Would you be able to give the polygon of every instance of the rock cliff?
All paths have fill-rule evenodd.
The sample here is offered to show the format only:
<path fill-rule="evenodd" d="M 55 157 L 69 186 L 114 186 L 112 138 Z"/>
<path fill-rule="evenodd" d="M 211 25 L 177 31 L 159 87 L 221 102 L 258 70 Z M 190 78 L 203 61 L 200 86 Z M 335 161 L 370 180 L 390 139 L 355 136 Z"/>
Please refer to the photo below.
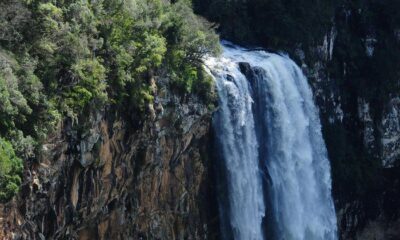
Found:
<path fill-rule="evenodd" d="M 331 28 L 325 35 L 321 44 L 305 50 L 299 48 L 293 53 L 302 64 L 304 70 L 308 75 L 314 90 L 315 98 L 319 106 L 324 135 L 332 165 L 333 179 L 333 191 L 338 218 L 339 230 L 341 239 L 400 239 L 400 213 L 396 206 L 400 203 L 399 178 L 399 137 L 398 92 L 397 87 L 400 81 L 399 73 L 397 68 L 392 68 L 392 64 L 400 62 L 398 58 L 391 58 L 390 54 L 385 53 L 391 46 L 394 53 L 398 50 L 398 40 L 393 32 L 380 29 L 380 24 L 376 18 L 366 23 L 362 19 L 366 18 L 365 9 L 345 5 L 338 9 Z M 304 52 L 315 60 L 304 59 Z M 382 42 L 397 42 L 393 45 L 386 45 Z M 379 37 L 370 33 L 378 33 Z"/>
<path fill-rule="evenodd" d="M 127 120 L 135 118 L 131 113 L 125 118 L 106 112 L 88 113 L 83 125 L 67 120 L 60 126 L 58 131 L 48 138 L 39 160 L 30 164 L 25 173 L 26 180 L 18 197 L 8 204 L 0 207 L 1 239 L 197 239 L 208 239 L 214 224 L 218 222 L 210 205 L 214 201 L 212 180 L 210 169 L 211 160 L 208 156 L 208 150 L 211 112 L 205 105 L 195 98 L 184 99 L 161 87 L 157 90 L 153 79 L 155 104 L 149 105 L 145 119 L 136 125 Z"/>

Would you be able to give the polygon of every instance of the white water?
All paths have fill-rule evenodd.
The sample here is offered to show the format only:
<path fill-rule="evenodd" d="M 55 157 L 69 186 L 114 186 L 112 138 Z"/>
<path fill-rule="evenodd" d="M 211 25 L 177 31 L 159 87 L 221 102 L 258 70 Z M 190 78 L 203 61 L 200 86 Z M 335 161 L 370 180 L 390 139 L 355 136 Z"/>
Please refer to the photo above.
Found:
<path fill-rule="evenodd" d="M 232 46 L 225 46 L 222 58 L 210 58 L 205 62 L 216 81 L 220 101 L 219 109 L 214 118 L 214 127 L 224 163 L 224 178 L 227 197 L 225 202 L 220 201 L 222 229 L 224 237 L 241 240 L 263 239 L 263 219 L 267 212 L 273 219 L 265 219 L 264 224 L 274 225 L 274 239 L 285 240 L 337 240 L 336 216 L 331 195 L 331 186 L 330 167 L 325 146 L 321 132 L 321 126 L 317 109 L 314 104 L 311 90 L 303 73 L 293 61 L 286 57 L 259 51 L 250 51 Z M 249 63 L 253 72 L 246 77 L 240 70 L 238 62 Z M 269 185 L 262 181 L 261 176 L 269 176 Z M 267 193 L 265 200 L 263 191 Z M 271 207 L 266 209 L 266 205 Z"/>

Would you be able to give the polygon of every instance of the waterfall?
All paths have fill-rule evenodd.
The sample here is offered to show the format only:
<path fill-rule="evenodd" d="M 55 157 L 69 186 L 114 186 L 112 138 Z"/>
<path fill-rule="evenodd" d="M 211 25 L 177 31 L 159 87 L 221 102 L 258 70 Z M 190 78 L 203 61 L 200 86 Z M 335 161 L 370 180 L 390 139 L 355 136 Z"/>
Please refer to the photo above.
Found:
<path fill-rule="evenodd" d="M 321 132 L 321 126 L 317 109 L 313 101 L 313 95 L 306 78 L 299 67 L 287 57 L 258 50 L 251 51 L 224 43 L 222 57 L 206 59 L 206 64 L 211 75 L 215 78 L 219 99 L 219 108 L 213 119 L 213 123 L 220 162 L 218 171 L 221 196 L 219 197 L 222 235 L 226 239 L 250 240 L 257 239 L 299 240 L 337 240 L 336 216 L 331 193 L 331 185 L 330 168 L 325 145 Z"/>

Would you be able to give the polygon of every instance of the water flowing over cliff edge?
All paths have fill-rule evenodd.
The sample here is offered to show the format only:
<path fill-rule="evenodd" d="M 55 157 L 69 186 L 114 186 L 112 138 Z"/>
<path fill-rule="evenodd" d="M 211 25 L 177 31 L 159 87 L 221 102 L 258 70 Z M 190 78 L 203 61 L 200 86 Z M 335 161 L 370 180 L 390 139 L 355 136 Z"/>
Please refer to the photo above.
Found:
<path fill-rule="evenodd" d="M 220 107 L 214 117 L 214 127 L 222 162 L 219 171 L 220 197 L 219 197 L 222 233 L 225 239 L 321 239 L 337 239 L 336 215 L 331 194 L 331 185 L 330 168 L 325 145 L 322 136 L 318 111 L 314 104 L 311 90 L 304 75 L 294 62 L 287 57 L 260 51 L 248 51 L 225 42 L 223 56 L 217 59 L 211 58 L 207 60 L 207 65 L 216 80 Z"/>

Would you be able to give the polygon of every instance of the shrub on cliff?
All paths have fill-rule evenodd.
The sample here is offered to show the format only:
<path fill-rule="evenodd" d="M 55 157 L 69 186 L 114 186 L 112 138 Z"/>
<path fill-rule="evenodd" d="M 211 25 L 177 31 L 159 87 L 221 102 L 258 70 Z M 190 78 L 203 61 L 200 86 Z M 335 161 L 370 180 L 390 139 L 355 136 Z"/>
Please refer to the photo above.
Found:
<path fill-rule="evenodd" d="M 65 97 L 64 97 L 67 104 L 73 111 L 77 112 L 85 107 L 90 103 L 96 104 L 98 106 L 102 106 L 107 102 L 106 85 L 106 80 L 105 69 L 103 65 L 96 59 L 87 59 L 83 60 L 80 60 L 71 67 L 72 75 L 77 81 L 66 93 Z"/>
<path fill-rule="evenodd" d="M 18 192 L 21 181 L 22 170 L 23 170 L 22 160 L 16 156 L 12 147 L 11 143 L 0 138 L 0 202 L 5 202 L 9 200 L 14 194 Z"/>
<path fill-rule="evenodd" d="M 170 6 L 168 17 L 165 26 L 165 30 L 169 46 L 171 50 L 167 56 L 167 63 L 172 81 L 172 86 L 185 93 L 197 92 L 201 96 L 207 95 L 212 90 L 208 80 L 203 73 L 202 64 L 202 58 L 208 54 L 217 54 L 221 51 L 218 42 L 218 36 L 211 30 L 212 26 L 203 19 L 195 15 L 191 8 L 191 4 L 186 1 L 182 0 Z M 202 86 L 201 91 L 194 91 L 194 86 Z"/>

